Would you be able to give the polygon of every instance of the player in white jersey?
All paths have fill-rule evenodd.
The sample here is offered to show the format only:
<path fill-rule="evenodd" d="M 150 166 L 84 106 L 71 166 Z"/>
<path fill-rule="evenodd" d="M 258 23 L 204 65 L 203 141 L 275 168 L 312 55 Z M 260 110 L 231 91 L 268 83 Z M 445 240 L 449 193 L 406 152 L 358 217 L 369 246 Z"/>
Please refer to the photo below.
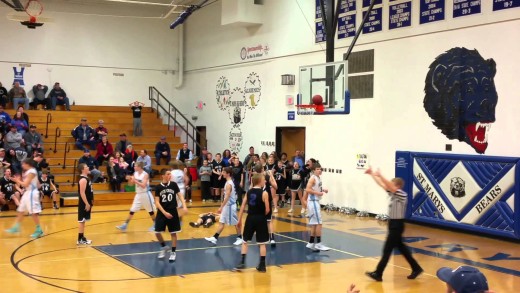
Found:
<path fill-rule="evenodd" d="M 136 184 L 136 194 L 128 216 L 125 222 L 121 225 L 115 227 L 124 232 L 127 230 L 127 227 L 134 214 L 139 211 L 143 208 L 148 212 L 153 222 L 155 223 L 155 216 L 154 209 L 155 211 L 154 199 L 149 189 L 149 175 L 143 170 L 144 164 L 143 162 L 137 162 L 134 167 L 135 171 L 133 176 L 129 177 L 129 184 Z M 148 231 L 154 231 L 155 227 L 153 225 Z"/>
<path fill-rule="evenodd" d="M 224 199 L 217 213 L 221 214 L 217 231 L 212 237 L 207 237 L 204 239 L 216 245 L 219 235 L 223 230 L 226 225 L 235 226 L 237 234 L 237 240 L 232 244 L 237 245 L 241 245 L 243 242 L 241 234 L 241 228 L 238 222 L 237 205 L 237 196 L 234 184 L 232 178 L 233 171 L 231 167 L 225 167 L 222 171 L 222 176 L 225 178 L 226 182 L 224 186 Z"/>
<path fill-rule="evenodd" d="M 309 218 L 310 234 L 310 240 L 306 247 L 313 250 L 317 250 L 326 251 L 331 249 L 321 243 L 322 227 L 322 220 L 320 206 L 319 201 L 325 193 L 328 193 L 328 190 L 322 187 L 322 183 L 320 177 L 322 173 L 321 165 L 317 162 L 312 165 L 313 174 L 310 178 L 308 182 L 305 190 L 308 194 L 307 203 L 307 213 Z M 316 239 L 316 245 L 314 242 Z"/>
<path fill-rule="evenodd" d="M 175 182 L 179 188 L 180 191 L 185 199 L 186 191 L 186 187 L 189 180 L 186 174 L 183 169 L 184 165 L 183 163 L 178 161 L 174 161 L 171 165 L 172 168 L 170 177 L 170 181 Z M 178 196 L 176 194 L 178 208 L 182 208 L 183 206 L 182 202 Z"/>
<path fill-rule="evenodd" d="M 39 215 L 41 212 L 41 207 L 38 186 L 38 177 L 36 169 L 34 168 L 35 164 L 33 160 L 28 158 L 22 161 L 23 176 L 21 181 L 17 178 L 12 179 L 15 183 L 20 185 L 26 189 L 20 201 L 20 204 L 17 209 L 18 213 L 15 224 L 11 228 L 6 231 L 9 233 L 16 233 L 20 231 L 20 224 L 26 213 L 31 214 L 36 226 L 36 231 L 30 236 L 33 238 L 38 238 L 44 235 L 40 226 Z"/>

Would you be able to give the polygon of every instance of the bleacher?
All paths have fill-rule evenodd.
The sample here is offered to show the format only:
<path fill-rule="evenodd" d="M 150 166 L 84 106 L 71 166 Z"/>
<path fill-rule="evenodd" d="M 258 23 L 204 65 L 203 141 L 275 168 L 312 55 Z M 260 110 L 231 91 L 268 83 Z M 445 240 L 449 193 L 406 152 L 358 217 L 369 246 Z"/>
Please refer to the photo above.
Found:
<path fill-rule="evenodd" d="M 78 173 L 75 169 L 75 163 L 83 155 L 82 151 L 75 148 L 74 141 L 71 132 L 80 122 L 81 118 L 85 117 L 91 127 L 96 128 L 99 119 L 104 120 L 104 125 L 109 131 L 108 140 L 114 147 L 119 140 L 119 133 L 126 133 L 128 141 L 132 142 L 135 150 L 146 149 L 152 160 L 152 169 L 158 170 L 169 167 L 165 165 L 159 166 L 155 165 L 154 149 L 161 136 L 166 136 L 174 157 L 182 145 L 179 138 L 174 137 L 173 131 L 169 130 L 149 107 L 144 108 L 142 113 L 143 137 L 133 137 L 132 129 L 133 123 L 131 110 L 126 106 L 85 106 L 73 105 L 71 111 L 64 111 L 59 105 L 56 111 L 32 110 L 27 110 L 31 124 L 36 124 L 38 132 L 42 134 L 45 149 L 44 156 L 49 164 L 51 172 L 55 177 L 55 182 L 59 185 L 61 206 L 76 206 L 78 202 Z M 112 205 L 117 204 L 128 205 L 132 202 L 135 192 L 112 192 L 108 183 L 94 183 L 95 205 Z M 192 199 L 200 200 L 200 192 L 197 187 L 199 183 L 194 181 Z M 49 199 L 45 198 L 43 203 L 45 208 L 52 208 L 52 203 Z M 159 174 L 152 179 L 151 185 L 158 184 L 161 180 Z M 101 166 L 99 170 L 106 173 L 106 166 Z M 13 113 L 12 109 L 6 108 L 7 113 Z M 95 156 L 96 151 L 91 151 L 91 156 Z"/>

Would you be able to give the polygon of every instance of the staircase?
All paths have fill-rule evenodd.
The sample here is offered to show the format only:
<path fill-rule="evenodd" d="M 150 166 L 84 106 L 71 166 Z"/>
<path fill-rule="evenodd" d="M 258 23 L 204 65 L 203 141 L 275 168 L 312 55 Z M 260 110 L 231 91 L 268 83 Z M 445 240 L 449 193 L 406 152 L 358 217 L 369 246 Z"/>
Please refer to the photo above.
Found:
<path fill-rule="evenodd" d="M 165 165 L 159 166 L 155 165 L 154 149 L 161 136 L 166 136 L 174 157 L 182 145 L 179 138 L 174 135 L 151 108 L 143 108 L 142 114 L 143 136 L 134 138 L 132 133 L 133 123 L 131 108 L 123 106 L 76 106 L 71 106 L 72 111 L 54 111 L 32 110 L 25 111 L 29 116 L 30 124 L 37 125 L 37 131 L 42 134 L 45 149 L 44 156 L 49 164 L 51 172 L 55 177 L 55 181 L 59 186 L 62 206 L 72 206 L 77 205 L 79 199 L 77 189 L 78 172 L 74 170 L 76 162 L 83 156 L 83 152 L 75 148 L 71 132 L 80 122 L 80 118 L 86 118 L 90 127 L 97 128 L 99 119 L 104 120 L 104 125 L 108 130 L 108 140 L 114 147 L 119 140 L 119 133 L 126 133 L 128 141 L 132 142 L 135 150 L 146 149 L 152 160 L 152 169 L 158 170 L 169 167 Z M 132 203 L 135 193 L 131 192 L 111 192 L 109 183 L 94 183 L 95 205 L 104 205 L 121 204 L 128 205 Z M 193 200 L 200 199 L 200 190 L 193 190 L 192 195 Z M 151 185 L 158 184 L 161 180 L 159 175 L 152 179 Z M 47 197 L 43 203 L 45 208 L 53 207 Z M 106 173 L 106 166 L 100 166 L 99 170 Z M 193 182 L 193 189 L 197 189 L 198 182 Z M 92 151 L 90 156 L 95 156 L 96 152 Z M 14 110 L 6 110 L 11 114 Z"/>

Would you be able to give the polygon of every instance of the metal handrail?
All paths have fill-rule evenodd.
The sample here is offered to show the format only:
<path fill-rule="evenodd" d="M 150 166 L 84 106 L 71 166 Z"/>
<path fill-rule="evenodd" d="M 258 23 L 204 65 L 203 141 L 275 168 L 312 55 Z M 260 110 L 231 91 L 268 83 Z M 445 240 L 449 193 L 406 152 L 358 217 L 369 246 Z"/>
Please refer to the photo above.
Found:
<path fill-rule="evenodd" d="M 57 153 L 57 140 L 61 135 L 61 129 L 58 127 L 56 127 L 55 134 L 54 151 L 52 152 Z"/>
<path fill-rule="evenodd" d="M 185 142 L 188 143 L 190 138 L 193 142 L 193 147 L 197 146 L 202 149 L 202 147 L 207 145 L 207 140 L 205 136 L 197 130 L 195 125 L 190 122 L 162 93 L 154 87 L 150 85 L 149 90 L 149 100 L 151 101 L 152 111 L 154 110 L 154 101 L 155 103 L 155 109 L 158 118 L 160 117 L 159 110 L 160 109 L 167 113 L 168 117 L 168 127 L 173 119 L 174 127 L 174 136 L 175 134 L 177 124 L 183 132 L 186 134 L 186 138 Z M 168 105 L 167 110 L 161 103 L 161 97 Z M 203 143 L 204 144 L 199 143 L 196 138 L 197 133 Z M 157 94 L 157 98 L 153 97 L 155 92 Z M 192 131 L 189 130 L 191 126 Z M 180 118 L 177 116 L 179 114 Z M 195 151 L 194 149 L 191 150 Z"/>
<path fill-rule="evenodd" d="M 72 186 L 76 186 L 75 185 L 76 180 L 75 179 L 77 167 L 77 158 L 76 160 L 75 158 L 74 163 L 72 182 Z"/>
<path fill-rule="evenodd" d="M 52 117 L 51 113 L 49 113 L 47 114 L 46 129 L 45 134 L 45 138 L 48 138 L 48 129 L 49 125 L 52 121 Z"/>
<path fill-rule="evenodd" d="M 66 167 L 66 163 L 67 153 L 71 152 L 70 151 L 70 147 L 69 142 L 66 142 L 65 147 L 63 162 L 63 164 L 62 168 L 65 169 Z"/>

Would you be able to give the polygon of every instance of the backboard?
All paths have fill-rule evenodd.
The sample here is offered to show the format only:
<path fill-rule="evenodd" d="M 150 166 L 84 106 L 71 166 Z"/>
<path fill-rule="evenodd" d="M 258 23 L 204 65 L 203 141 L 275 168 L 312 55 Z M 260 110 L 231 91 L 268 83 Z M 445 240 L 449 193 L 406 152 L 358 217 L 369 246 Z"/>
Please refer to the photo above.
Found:
<path fill-rule="evenodd" d="M 312 97 L 316 95 L 323 96 L 324 112 L 315 114 L 350 114 L 350 95 L 348 91 L 347 80 L 347 60 L 338 62 L 301 66 L 299 69 L 299 88 L 297 104 L 312 104 Z"/>

